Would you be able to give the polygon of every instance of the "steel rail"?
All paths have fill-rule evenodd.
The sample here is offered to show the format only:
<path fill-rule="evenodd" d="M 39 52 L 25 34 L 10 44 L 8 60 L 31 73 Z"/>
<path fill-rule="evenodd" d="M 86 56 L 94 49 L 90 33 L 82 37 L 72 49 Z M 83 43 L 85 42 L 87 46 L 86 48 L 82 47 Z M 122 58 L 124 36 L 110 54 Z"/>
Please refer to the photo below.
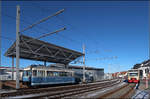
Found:
<path fill-rule="evenodd" d="M 61 98 L 65 97 L 79 94 L 91 91 L 100 89 L 112 86 L 117 84 L 120 82 L 116 83 L 116 81 L 112 81 L 114 82 L 109 82 L 105 83 L 105 85 L 96 84 L 96 85 L 91 86 L 87 86 L 87 85 L 83 87 L 76 88 L 64 89 L 66 90 L 52 92 L 50 93 L 51 92 L 41 93 L 34 95 L 32 93 L 32 97 L 31 95 L 24 96 L 21 96 L 17 97 L 18 98 L 30 98 L 28 99 L 37 98 L 44 98 L 42 97 L 47 98 Z M 10 97 L 12 98 L 16 98 L 16 97 Z"/>
<path fill-rule="evenodd" d="M 93 86 L 104 86 L 106 83 L 111 84 L 113 82 L 119 81 L 117 80 L 112 80 L 110 81 L 106 81 L 95 83 L 85 84 L 77 85 L 65 86 L 57 87 L 51 88 L 53 87 L 46 88 L 32 89 L 17 90 L 16 92 L 4 93 L 1 94 L 1 97 L 18 96 L 21 95 L 36 94 L 43 93 L 49 92 L 47 93 L 58 91 L 62 90 L 60 91 L 64 91 L 68 89 L 68 90 L 71 89 L 76 89 L 89 87 L 87 88 L 93 88 Z"/>
<path fill-rule="evenodd" d="M 127 85 L 122 86 L 110 91 L 110 92 L 107 93 L 102 95 L 102 96 L 99 97 L 99 99 L 105 99 L 103 98 L 113 97 L 114 98 L 113 96 L 117 95 L 118 97 L 114 97 L 116 98 L 126 98 L 130 95 L 128 94 L 132 94 L 130 93 L 134 90 L 135 84 L 133 85 L 129 84 L 125 84 Z M 121 93 L 121 90 L 127 90 L 126 92 L 124 91 L 124 93 Z"/>

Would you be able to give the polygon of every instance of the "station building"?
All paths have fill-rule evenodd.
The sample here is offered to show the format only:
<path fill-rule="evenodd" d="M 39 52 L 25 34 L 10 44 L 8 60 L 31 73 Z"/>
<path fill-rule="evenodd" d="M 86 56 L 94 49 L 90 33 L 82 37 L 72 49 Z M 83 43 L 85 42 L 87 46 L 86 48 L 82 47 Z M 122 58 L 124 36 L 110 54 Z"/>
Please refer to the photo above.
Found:
<path fill-rule="evenodd" d="M 146 77 L 150 78 L 150 60 L 147 60 L 139 64 L 135 64 L 133 68 L 134 69 L 139 69 L 140 70 L 140 74 L 141 78 L 146 78 Z"/>
<path fill-rule="evenodd" d="M 8 67 L 0 67 L 0 81 L 5 80 L 16 80 L 16 68 Z M 20 69 L 20 81 L 22 76 L 23 73 L 23 69 Z"/>
<path fill-rule="evenodd" d="M 89 76 L 93 76 L 94 81 L 98 81 L 104 79 L 104 69 L 102 68 L 95 68 L 90 66 L 86 66 L 85 69 L 85 74 Z M 66 67 L 62 64 L 51 64 L 50 66 L 54 68 L 67 68 L 72 70 L 76 72 L 75 73 L 80 75 L 81 77 L 83 73 L 83 66 L 79 66 L 75 65 L 77 66 L 73 65 L 69 65 Z"/>

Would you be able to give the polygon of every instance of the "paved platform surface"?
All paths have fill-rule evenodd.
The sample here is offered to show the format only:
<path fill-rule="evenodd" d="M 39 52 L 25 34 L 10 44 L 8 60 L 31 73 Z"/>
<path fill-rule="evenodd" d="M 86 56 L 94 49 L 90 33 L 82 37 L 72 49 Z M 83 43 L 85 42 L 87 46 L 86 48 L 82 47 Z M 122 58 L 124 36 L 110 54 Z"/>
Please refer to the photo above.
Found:
<path fill-rule="evenodd" d="M 149 99 L 149 95 L 150 96 L 148 92 L 144 90 L 136 90 L 136 92 L 134 96 L 133 95 L 132 99 Z"/>
<path fill-rule="evenodd" d="M 132 99 L 150 99 L 150 86 L 149 84 L 149 89 L 148 87 L 147 89 L 144 81 L 142 81 L 139 86 L 138 89 L 135 89 L 136 91 L 134 95 L 133 94 Z"/>

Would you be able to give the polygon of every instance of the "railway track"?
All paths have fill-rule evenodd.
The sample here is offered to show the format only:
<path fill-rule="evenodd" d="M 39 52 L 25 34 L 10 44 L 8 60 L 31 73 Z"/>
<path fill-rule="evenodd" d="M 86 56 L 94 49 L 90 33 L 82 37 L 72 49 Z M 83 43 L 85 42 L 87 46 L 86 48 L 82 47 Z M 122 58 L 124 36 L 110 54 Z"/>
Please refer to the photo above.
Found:
<path fill-rule="evenodd" d="M 16 89 L 16 81 L 9 80 L 11 81 L 4 81 L 0 82 L 3 84 L 1 84 L 2 86 L 0 87 L 4 87 L 2 88 L 7 87 L 8 87 L 12 89 Z M 33 89 L 35 88 L 31 88 L 26 85 L 23 85 L 21 81 L 20 83 L 20 89 L 19 90 L 29 89 Z M 108 81 L 108 79 L 105 80 L 97 81 L 99 82 Z M 109 80 L 113 80 L 111 79 L 109 79 Z M 40 88 L 40 87 L 36 87 L 39 88 Z M 60 86 L 62 86 L 61 84 Z M 40 86 L 42 87 L 44 86 Z M 55 86 L 56 86 L 56 85 L 55 84 Z M 58 86 L 58 85 L 57 84 L 57 86 Z"/>
<path fill-rule="evenodd" d="M 44 98 L 42 97 L 51 98 L 62 98 L 70 96 L 79 94 L 91 91 L 105 88 L 110 87 L 119 83 L 121 82 L 117 80 L 109 80 L 111 81 L 106 81 L 94 83 L 85 84 L 75 85 L 64 86 L 56 87 L 44 88 L 34 89 L 18 90 L 13 92 L 7 93 L 0 93 L 1 97 L 6 98 L 19 98 L 17 99 L 24 98 Z"/>
<path fill-rule="evenodd" d="M 134 92 L 134 87 L 135 89 L 136 84 L 132 83 L 133 84 L 126 84 L 117 88 L 113 90 L 111 90 L 104 94 L 99 97 L 99 99 L 110 98 L 115 98 L 113 99 L 118 98 L 131 98 Z"/>

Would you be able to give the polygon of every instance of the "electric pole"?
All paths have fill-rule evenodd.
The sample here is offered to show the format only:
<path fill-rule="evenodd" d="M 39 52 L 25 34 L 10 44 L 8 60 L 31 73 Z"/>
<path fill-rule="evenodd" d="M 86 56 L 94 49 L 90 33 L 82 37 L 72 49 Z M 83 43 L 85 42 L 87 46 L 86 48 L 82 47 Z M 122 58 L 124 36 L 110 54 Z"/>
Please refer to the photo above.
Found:
<path fill-rule="evenodd" d="M 148 86 L 148 82 L 149 78 L 148 79 L 149 74 L 147 72 L 146 75 L 147 76 L 146 79 L 146 88 L 150 87 Z M 150 59 L 150 26 L 149 28 L 149 61 Z M 149 12 L 150 10 L 150 1 L 148 2 L 149 4 L 148 3 L 149 6 Z M 149 25 L 150 23 L 150 17 L 149 19 Z M 150 11 L 149 13 L 149 18 L 150 16 Z"/>
<path fill-rule="evenodd" d="M 2 0 L 0 0 L 0 68 L 1 66 L 1 36 L 2 30 L 1 26 L 2 22 L 1 20 L 2 16 L 2 9 L 1 11 L 2 7 Z"/>
<path fill-rule="evenodd" d="M 84 53 L 83 58 L 83 82 L 85 82 L 85 45 L 83 43 L 83 55 Z"/>
<path fill-rule="evenodd" d="M 150 58 L 150 25 L 149 27 L 149 60 Z M 150 11 L 149 13 L 149 25 L 150 23 Z M 148 6 L 149 4 L 149 12 L 150 10 L 150 0 Z"/>
<path fill-rule="evenodd" d="M 14 80 L 14 57 L 12 57 L 12 80 Z"/>
<path fill-rule="evenodd" d="M 17 5 L 17 9 L 16 22 L 16 89 L 19 89 L 20 88 L 19 77 L 20 79 L 19 65 L 19 60 L 20 54 L 19 56 L 20 52 L 19 46 L 20 40 L 20 36 L 19 38 L 20 31 L 19 33 L 20 29 L 19 31 L 20 27 L 20 7 L 21 6 Z"/>

